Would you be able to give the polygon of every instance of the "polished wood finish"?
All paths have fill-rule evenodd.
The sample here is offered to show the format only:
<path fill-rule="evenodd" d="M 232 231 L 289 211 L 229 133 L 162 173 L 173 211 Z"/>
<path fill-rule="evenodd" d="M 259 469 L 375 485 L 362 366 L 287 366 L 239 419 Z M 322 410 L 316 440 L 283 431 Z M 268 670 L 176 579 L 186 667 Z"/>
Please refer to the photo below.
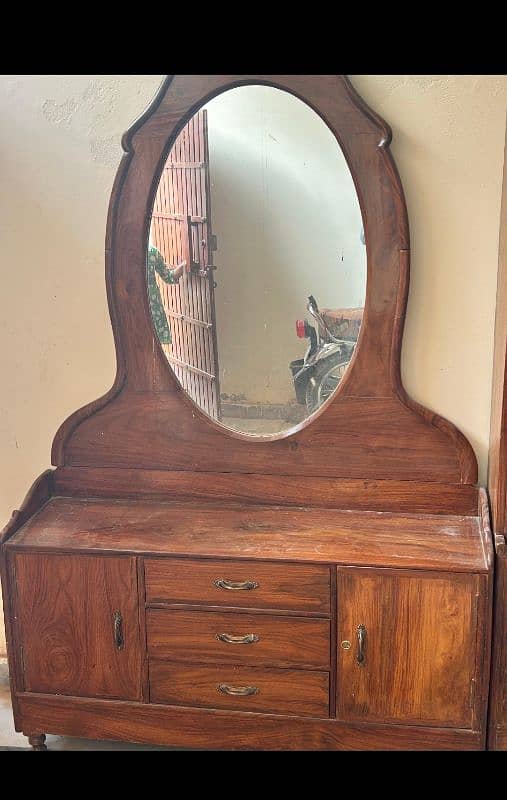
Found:
<path fill-rule="evenodd" d="M 249 608 L 262 608 L 313 612 L 330 615 L 330 571 L 326 567 L 263 563 L 245 565 L 244 561 L 210 561 L 209 560 L 167 559 L 145 559 L 146 602 L 151 603 L 170 601 L 176 603 L 202 603 Z M 259 585 L 251 589 L 222 589 L 214 583 L 221 579 L 236 583 L 252 582 Z"/>
<path fill-rule="evenodd" d="M 305 612 L 313 616 L 299 618 L 296 611 L 272 613 L 268 610 L 234 611 L 218 611 L 214 599 L 198 594 L 200 607 L 195 604 L 182 608 L 174 600 L 161 598 L 159 588 L 164 586 L 163 575 L 171 582 L 171 570 L 163 568 L 175 564 L 176 585 L 183 584 L 178 566 L 195 564 L 215 568 L 217 561 L 147 557 L 144 564 L 162 565 L 162 572 L 155 570 L 155 592 L 151 601 L 144 584 L 150 581 L 140 558 L 138 571 L 139 605 L 148 601 L 146 625 L 150 678 L 139 679 L 140 698 L 149 703 L 150 710 L 158 708 L 152 703 L 185 704 L 192 702 L 187 694 L 179 701 L 170 695 L 172 680 L 178 676 L 178 687 L 183 686 L 187 671 L 200 675 L 187 691 L 194 691 L 195 703 L 211 704 L 209 676 L 226 669 L 227 681 L 234 669 L 266 671 L 263 698 L 275 698 L 283 681 L 268 681 L 268 672 L 285 673 L 291 690 L 300 687 L 294 695 L 280 697 L 280 704 L 268 710 L 278 715 L 293 714 L 309 723 L 309 730 L 301 729 L 293 744 L 280 746 L 299 748 L 319 736 L 323 747 L 343 748 L 355 741 L 357 748 L 382 747 L 388 728 L 377 727 L 379 722 L 401 724 L 407 738 L 402 749 L 440 747 L 476 748 L 482 746 L 484 707 L 480 687 L 482 651 L 487 637 L 488 613 L 482 598 L 487 598 L 486 586 L 490 574 L 430 572 L 419 570 L 383 570 L 338 568 L 337 613 L 333 602 L 333 628 L 338 627 L 338 641 L 330 634 L 329 621 L 315 616 L 316 612 Z M 342 657 L 352 652 L 340 649 L 343 634 L 342 625 L 348 614 L 353 627 L 355 611 L 364 607 L 372 607 L 379 632 L 381 657 L 376 660 L 376 679 L 372 679 L 367 692 L 359 693 L 361 712 L 368 721 L 373 717 L 375 732 L 370 724 L 358 734 L 355 727 L 360 717 L 344 720 L 342 697 L 349 698 L 350 682 L 343 668 Z M 23 537 L 24 530 L 13 537 L 6 549 L 11 559 L 48 559 L 68 558 L 71 562 L 97 559 L 83 554 L 84 542 L 79 542 L 80 537 L 86 538 L 87 533 L 78 525 L 73 539 L 76 545 L 73 555 L 63 556 L 48 552 L 43 556 L 34 554 L 29 537 L 18 548 L 17 539 Z M 328 737 L 309 717 L 318 713 L 311 710 L 312 702 L 324 702 L 321 694 L 324 680 L 336 688 L 338 726 Z M 455 643 L 462 663 L 472 660 L 477 669 L 466 693 L 461 674 L 449 654 L 450 643 Z M 476 536 L 484 554 L 485 568 L 490 565 L 491 557 L 488 546 L 487 509 L 482 507 L 482 517 L 476 518 Z M 218 562 L 253 570 L 262 566 L 272 577 L 280 574 L 281 563 L 233 559 Z M 216 640 L 216 634 L 224 632 L 234 636 L 256 633 L 261 639 L 253 644 L 224 643 Z M 254 716 L 258 717 L 262 743 L 256 735 L 249 746 L 264 746 L 264 729 L 267 711 L 260 704 Z M 311 567 L 309 575 L 327 575 L 319 584 L 325 597 L 329 593 L 329 568 L 317 565 Z M 472 634 L 467 642 L 459 633 L 470 618 L 470 603 L 474 605 L 473 622 L 476 638 Z M 26 718 L 18 698 L 34 696 L 26 693 L 16 696 L 18 708 L 17 725 L 27 729 Z M 438 740 L 422 734 L 417 725 L 435 726 L 439 732 Z M 405 686 L 393 686 L 389 670 L 407 677 Z M 449 697 L 442 689 L 444 667 L 452 677 Z M 403 637 L 409 622 L 414 625 L 415 634 L 409 648 Z M 371 617 L 364 616 L 368 624 L 367 657 L 371 656 Z M 411 682 L 416 674 L 423 677 L 417 694 L 412 693 Z M 334 708 L 335 700 L 326 690 L 326 715 Z M 302 565 L 287 563 L 282 568 L 297 575 Z M 454 725 L 453 739 L 439 734 L 443 727 Z M 477 732 L 475 740 L 464 737 L 465 724 Z M 391 645 L 403 654 L 403 659 L 388 656 Z M 34 523 L 32 534 L 46 523 L 40 515 Z M 336 648 L 338 651 L 338 681 L 333 681 Z M 460 709 L 467 708 L 467 722 L 458 718 Z M 344 591 L 342 575 L 354 579 Z M 114 562 L 119 560 L 116 555 L 97 560 Z M 334 651 L 331 663 L 333 674 L 329 674 L 331 641 Z M 143 722 L 134 710 L 137 730 Z M 115 529 L 115 518 L 108 517 L 109 527 Z M 443 632 L 435 637 L 432 625 Z M 427 705 L 413 711 L 418 701 Z M 154 504 L 147 504 L 146 518 L 150 507 L 155 514 Z M 212 707 L 224 707 L 220 698 Z M 49 587 L 55 582 L 48 570 Z M 450 712 L 457 714 L 453 723 L 448 716 Z M 60 729 L 46 726 L 45 730 L 55 732 Z M 384 713 L 386 708 L 395 708 L 394 713 Z M 393 629 L 398 631 L 398 640 L 392 636 Z M 229 745 L 220 737 L 221 748 Z M 301 705 L 296 711 L 296 694 Z M 376 542 L 368 541 L 372 552 Z M 358 513 L 352 513 L 352 521 L 357 520 Z M 366 518 L 386 516 L 365 514 Z M 374 576 L 373 584 L 364 578 Z M 273 746 L 269 735 L 266 746 Z M 435 585 L 441 588 L 435 597 Z M 310 682 L 313 674 L 318 683 Z M 204 509 L 193 509 L 199 515 Z M 435 640 L 440 645 L 433 651 Z"/>
<path fill-rule="evenodd" d="M 338 570 L 338 692 L 337 715 L 340 719 L 354 721 L 435 725 L 439 727 L 472 728 L 477 672 L 478 623 L 477 602 L 480 595 L 480 576 L 362 569 L 342 569 Z M 364 663 L 358 664 L 357 625 L 365 625 Z M 345 651 L 340 645 L 343 640 L 352 642 L 352 647 Z"/>
<path fill-rule="evenodd" d="M 331 627 L 330 646 L 331 652 L 330 691 L 330 716 L 335 718 L 336 714 L 337 678 L 337 587 L 337 578 L 336 569 L 332 567 L 331 572 Z"/>
<path fill-rule="evenodd" d="M 184 747 L 239 750 L 256 748 L 264 750 L 384 750 L 395 751 L 418 750 L 481 750 L 481 736 L 474 731 L 399 725 L 376 725 L 343 723 L 339 721 L 201 709 L 111 701 L 95 701 L 86 699 L 20 694 L 19 703 L 23 718 L 33 727 L 62 735 L 123 740 Z"/>
<path fill-rule="evenodd" d="M 141 653 L 137 615 L 137 585 L 135 559 L 126 557 L 105 558 L 84 556 L 49 555 L 20 553 L 15 556 L 13 567 L 16 590 L 15 610 L 23 656 L 23 677 L 25 691 L 96 697 L 120 698 L 135 700 L 141 698 L 140 668 Z M 124 646 L 120 651 L 114 641 L 113 616 L 116 610 L 121 611 Z"/>
<path fill-rule="evenodd" d="M 507 750 L 507 731 L 504 726 L 503 728 L 497 731 L 495 735 L 495 745 L 490 747 L 491 749 L 500 750 Z"/>
<path fill-rule="evenodd" d="M 144 568 L 144 558 L 137 558 L 138 607 L 139 628 L 142 656 L 142 668 L 141 672 L 142 692 L 142 697 L 143 701 L 148 702 L 149 698 L 149 671 L 148 658 L 145 645 L 146 641 L 146 621 L 145 606 L 146 594 Z"/>
<path fill-rule="evenodd" d="M 241 474 L 104 468 L 58 467 L 54 474 L 55 494 L 91 498 L 110 497 L 169 500 L 189 499 L 218 502 L 238 502 L 246 505 L 271 503 L 276 505 L 333 508 L 369 511 L 385 511 L 405 513 L 450 514 L 477 516 L 478 488 L 471 485 L 447 484 L 384 480 L 372 481 L 288 475 Z"/>
<path fill-rule="evenodd" d="M 284 669 L 264 669 L 251 667 L 218 665 L 210 666 L 200 666 L 193 664 L 175 664 L 157 661 L 150 661 L 150 702 L 173 705 L 214 708 L 246 712 L 261 712 L 285 715 L 329 717 L 329 674 L 325 672 Z M 256 688 L 258 693 L 246 696 L 222 694 L 217 688 L 224 684 L 233 689 Z"/>
<path fill-rule="evenodd" d="M 302 668 L 328 670 L 330 666 L 330 624 L 328 620 L 242 613 L 189 610 L 148 609 L 147 614 L 147 647 L 150 658 L 209 663 Z M 259 640 L 249 644 L 227 643 L 216 638 L 220 634 L 243 637 L 253 633 Z"/>
<path fill-rule="evenodd" d="M 169 77 L 148 112 L 123 138 L 125 153 L 111 197 L 106 245 L 108 295 L 117 353 L 117 376 L 111 391 L 74 414 L 62 425 L 55 438 L 52 456 L 54 465 L 180 470 L 399 480 L 429 481 L 450 484 L 474 484 L 478 475 L 475 454 L 464 436 L 449 422 L 408 399 L 400 378 L 400 349 L 408 290 L 409 238 L 406 208 L 401 183 L 389 149 L 391 135 L 388 126 L 365 105 L 344 76 L 321 75 L 238 76 L 195 75 Z M 161 172 L 180 130 L 206 101 L 231 87 L 262 82 L 293 93 L 318 111 L 339 142 L 352 173 L 358 193 L 365 226 L 368 267 L 365 314 L 353 361 L 332 402 L 311 421 L 293 432 L 259 443 L 244 435 L 228 431 L 206 416 L 181 389 L 152 328 L 145 284 L 145 253 L 150 215 Z"/>
<path fill-rule="evenodd" d="M 22 657 L 20 644 L 17 636 L 17 632 L 14 622 L 13 598 L 14 588 L 10 579 L 10 571 L 8 567 L 8 560 L 4 545 L 0 549 L 0 570 L 2 586 L 3 616 L 5 628 L 6 648 L 8 660 L 9 678 L 13 715 L 15 721 L 19 718 L 17 704 L 17 696 L 16 691 L 23 686 L 22 667 Z"/>
<path fill-rule="evenodd" d="M 240 438 L 240 434 L 229 429 L 226 437 L 224 428 L 205 416 L 203 428 L 196 427 L 199 415 L 192 401 L 182 392 L 133 392 L 124 394 L 75 428 L 65 465 L 131 468 L 133 456 L 139 468 L 239 473 L 292 474 L 300 476 L 346 477 L 379 480 L 385 479 L 474 484 L 477 480 L 475 462 L 455 454 L 453 440 L 439 426 L 425 425 L 417 414 L 394 398 L 349 397 L 344 394 L 347 383 L 354 376 L 355 368 L 352 363 L 324 415 L 314 417 L 310 426 L 283 438 L 253 443 Z M 183 413 L 183 404 L 192 404 L 193 412 Z M 109 452 L 113 442 L 114 453 Z"/>
<path fill-rule="evenodd" d="M 126 552 L 201 557 L 319 563 L 411 568 L 464 572 L 486 572 L 488 568 L 477 517 L 414 515 L 366 512 L 352 512 L 323 509 L 284 508 L 186 503 L 163 503 L 132 501 L 90 501 L 56 498 L 7 543 L 8 548 L 48 551 Z"/>
<path fill-rule="evenodd" d="M 12 592 L 8 591 L 9 583 L 9 577 L 5 549 L 2 545 L 31 518 L 39 511 L 52 495 L 54 491 L 54 470 L 45 470 L 34 482 L 27 493 L 19 509 L 13 511 L 10 519 L 0 533 L 0 572 L 2 585 L 3 615 L 5 627 L 6 644 L 9 666 L 9 677 L 14 717 L 17 715 L 17 704 L 15 692 L 15 688 L 22 685 L 21 653 L 14 626 L 14 613 L 12 603 Z"/>
<path fill-rule="evenodd" d="M 488 747 L 493 750 L 507 750 L 507 541 L 503 535 L 495 535 L 496 560 L 495 577 L 495 592 L 492 659 L 491 678 L 490 707 L 488 726 Z"/>
<path fill-rule="evenodd" d="M 487 575 L 481 576 L 479 595 L 477 599 L 477 616 L 478 620 L 477 633 L 477 663 L 476 667 L 477 677 L 474 686 L 475 699 L 473 711 L 473 727 L 481 731 L 483 746 L 486 748 L 488 720 L 488 699 L 490 687 L 491 653 L 494 593 L 494 564 L 495 558 L 494 545 L 492 536 L 487 491 L 483 488 L 479 489 L 479 523 L 488 571 Z"/>
<path fill-rule="evenodd" d="M 476 485 L 477 463 L 469 442 L 451 423 L 408 398 L 400 379 L 400 356 L 409 278 L 409 231 L 402 186 L 389 150 L 391 130 L 361 99 L 344 76 L 177 76 L 166 79 L 152 105 L 123 138 L 124 156 L 112 192 L 106 235 L 107 292 L 117 355 L 116 379 L 109 392 L 73 414 L 60 428 L 53 443 L 52 462 L 58 469 L 41 477 L 3 533 L 2 565 L 15 725 L 39 748 L 45 732 L 192 747 L 240 749 L 411 749 L 476 750 L 484 747 L 489 667 L 493 557 L 487 505 Z M 259 440 L 224 428 L 202 412 L 182 390 L 153 331 L 146 287 L 146 250 L 151 213 L 159 179 L 177 136 L 204 102 L 228 88 L 260 82 L 289 91 L 313 107 L 336 136 L 351 170 L 363 214 L 368 262 L 366 308 L 352 363 L 331 402 L 294 430 Z M 258 582 L 256 590 L 215 592 L 214 579 Z M 217 680 L 235 690 L 256 685 L 259 692 L 245 697 L 217 692 Z M 357 627 L 366 625 L 365 665 L 357 666 Z M 494 746 L 507 742 L 507 731 L 497 713 Z M 497 647 L 493 669 L 501 676 L 505 657 Z M 231 637 L 254 635 L 252 643 L 222 641 L 224 633 Z M 499 571 L 497 597 L 506 579 Z"/>

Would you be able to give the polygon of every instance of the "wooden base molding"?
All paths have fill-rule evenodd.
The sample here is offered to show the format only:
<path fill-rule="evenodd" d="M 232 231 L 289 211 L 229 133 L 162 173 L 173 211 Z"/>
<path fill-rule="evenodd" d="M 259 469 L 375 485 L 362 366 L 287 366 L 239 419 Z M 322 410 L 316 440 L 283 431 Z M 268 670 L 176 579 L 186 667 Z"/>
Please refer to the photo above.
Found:
<path fill-rule="evenodd" d="M 479 750 L 482 746 L 480 733 L 464 730 L 386 725 L 350 724 L 332 720 L 321 720 L 196 709 L 113 701 L 101 701 L 76 698 L 20 694 L 18 698 L 23 720 L 32 727 L 60 735 L 110 739 L 171 746 L 213 749 L 316 750 Z"/>

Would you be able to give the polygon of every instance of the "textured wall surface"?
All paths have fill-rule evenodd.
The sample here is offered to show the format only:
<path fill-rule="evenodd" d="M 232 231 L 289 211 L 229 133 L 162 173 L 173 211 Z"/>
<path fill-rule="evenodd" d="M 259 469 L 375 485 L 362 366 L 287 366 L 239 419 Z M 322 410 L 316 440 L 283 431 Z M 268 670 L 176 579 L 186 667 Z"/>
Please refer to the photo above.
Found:
<path fill-rule="evenodd" d="M 0 363 L 4 380 L 0 402 L 0 456 L 1 460 L 0 521 L 6 521 L 36 476 L 49 466 L 51 440 L 58 426 L 70 412 L 108 390 L 114 377 L 114 352 L 104 285 L 103 246 L 108 199 L 121 154 L 120 135 L 145 108 L 159 86 L 162 76 L 22 76 L 0 76 L 0 152 L 2 179 L 0 183 L 1 276 Z M 499 223 L 507 83 L 504 76 L 369 76 L 351 76 L 354 84 L 366 101 L 392 125 L 394 136 L 392 148 L 405 187 L 411 223 L 413 256 L 411 287 L 403 355 L 403 374 L 408 391 L 418 400 L 452 419 L 472 441 L 478 456 L 484 482 L 487 457 Z"/>

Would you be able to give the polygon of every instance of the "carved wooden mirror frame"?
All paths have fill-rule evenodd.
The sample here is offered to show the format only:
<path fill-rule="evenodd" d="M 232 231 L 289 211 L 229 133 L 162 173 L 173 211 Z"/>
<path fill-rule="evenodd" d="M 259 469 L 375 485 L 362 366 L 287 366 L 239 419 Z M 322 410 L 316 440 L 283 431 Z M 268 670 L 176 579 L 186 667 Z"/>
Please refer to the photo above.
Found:
<path fill-rule="evenodd" d="M 252 488 L 259 476 L 295 476 L 307 487 L 317 478 L 369 481 L 406 481 L 472 485 L 477 481 L 477 462 L 470 444 L 454 425 L 408 398 L 400 378 L 400 353 L 409 279 L 409 229 L 402 185 L 389 148 L 392 133 L 387 125 L 365 105 L 345 76 L 273 75 L 202 76 L 168 76 L 150 107 L 123 137 L 124 156 L 116 177 L 109 208 L 106 239 L 106 274 L 108 298 L 117 356 L 117 375 L 110 392 L 71 415 L 61 426 L 53 443 L 52 464 L 73 467 L 136 469 L 139 481 L 142 470 L 164 470 L 169 486 L 171 474 L 191 474 L 190 487 L 201 481 L 217 481 L 220 474 L 249 474 Z M 367 287 L 364 320 L 354 359 L 333 399 L 305 424 L 272 440 L 246 439 L 212 420 L 186 395 L 165 358 L 152 325 L 146 289 L 146 249 L 153 200 L 165 159 L 180 130 L 201 106 L 225 90 L 243 85 L 260 83 L 290 92 L 316 111 L 336 136 L 353 176 L 363 216 L 367 250 Z"/>

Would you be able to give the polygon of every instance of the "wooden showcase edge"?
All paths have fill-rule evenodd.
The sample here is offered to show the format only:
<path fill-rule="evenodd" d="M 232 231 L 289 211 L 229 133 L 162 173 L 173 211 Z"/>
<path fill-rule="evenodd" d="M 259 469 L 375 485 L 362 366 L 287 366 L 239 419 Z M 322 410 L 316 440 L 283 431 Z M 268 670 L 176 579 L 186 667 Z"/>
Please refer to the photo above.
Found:
<path fill-rule="evenodd" d="M 455 515 L 403 514 L 390 512 L 358 511 L 324 508 L 259 506 L 244 504 L 206 503 L 100 498 L 83 498 L 55 496 L 17 531 L 6 544 L 8 551 L 138 555 L 184 559 L 233 560 L 333 566 L 337 564 L 346 566 L 484 573 L 492 572 L 492 563 L 488 560 L 480 518 Z M 101 520 L 104 513 L 109 522 L 105 527 Z M 200 532 L 194 536 L 196 525 Z"/>
<path fill-rule="evenodd" d="M 54 470 L 48 469 L 41 474 L 32 484 L 19 508 L 13 511 L 10 519 L 0 532 L 0 545 L 4 544 L 11 537 L 42 508 L 45 503 L 49 501 L 53 495 L 53 488 Z"/>
<path fill-rule="evenodd" d="M 481 733 L 482 747 L 486 750 L 488 738 L 488 718 L 489 710 L 488 699 L 490 692 L 490 678 L 492 666 L 492 635 L 494 608 L 496 563 L 495 558 L 495 548 L 492 534 L 489 498 L 486 489 L 481 486 L 478 497 L 478 508 L 479 528 L 488 574 L 482 577 L 484 589 L 481 593 L 480 603 L 482 603 L 482 607 L 479 612 L 480 616 L 485 622 L 484 631 L 477 630 L 478 640 L 478 647 L 477 651 L 480 656 L 476 666 L 476 674 L 478 701 L 474 708 L 474 720 Z M 477 708 L 482 709 L 481 716 L 475 717 Z"/>
<path fill-rule="evenodd" d="M 317 559 L 306 556 L 297 556 L 293 555 L 280 557 L 272 553 L 264 555 L 229 553 L 205 551 L 201 554 L 191 553 L 180 550 L 168 551 L 154 550 L 144 547 L 118 548 L 85 546 L 78 547 L 55 545 L 28 545 L 9 542 L 6 546 L 8 553 L 23 553 L 65 555 L 107 556 L 161 558 L 170 558 L 193 561 L 211 561 L 215 560 L 226 561 L 243 560 L 248 563 L 269 563 L 332 567 L 336 566 L 345 568 L 379 570 L 399 572 L 430 573 L 461 575 L 473 574 L 480 575 L 488 574 L 487 565 L 478 565 L 435 563 L 418 566 L 413 563 L 394 564 L 388 561 L 367 559 L 363 560 L 325 556 Z"/>
<path fill-rule="evenodd" d="M 490 507 L 486 488 L 480 487 L 478 491 L 478 509 L 477 514 L 479 522 L 479 528 L 484 554 L 486 564 L 490 570 L 494 567 L 495 551 L 491 527 Z"/>
<path fill-rule="evenodd" d="M 18 693 L 22 731 L 32 734 L 46 732 L 61 735 L 111 739 L 161 745 L 210 749 L 325 750 L 481 750 L 480 733 L 471 730 L 401 725 L 384 725 L 364 723 L 347 723 L 337 720 L 263 714 L 105 700 L 89 700 L 84 698 Z M 220 747 L 210 748 L 210 742 L 220 742 Z"/>
<path fill-rule="evenodd" d="M 507 610 L 505 600 L 507 596 L 507 542 L 504 534 L 495 534 L 495 551 L 496 557 L 494 587 L 494 611 L 491 662 L 491 675 L 489 693 L 488 722 L 488 750 L 507 750 Z"/>

